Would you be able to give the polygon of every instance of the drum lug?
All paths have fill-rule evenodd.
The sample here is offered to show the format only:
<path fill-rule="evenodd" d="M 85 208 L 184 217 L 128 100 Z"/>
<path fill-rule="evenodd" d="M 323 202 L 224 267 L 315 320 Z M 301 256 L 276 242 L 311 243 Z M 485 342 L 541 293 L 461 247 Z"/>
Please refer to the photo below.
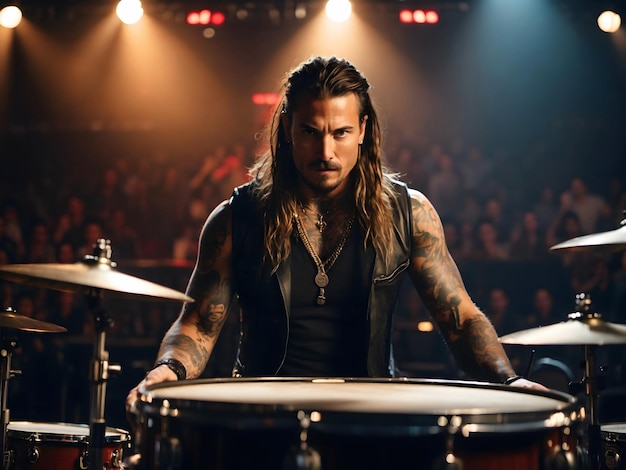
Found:
<path fill-rule="evenodd" d="M 36 446 L 32 446 L 34 447 L 29 448 L 27 456 L 29 463 L 33 464 L 37 462 L 39 460 L 40 456 L 40 452 L 38 447 Z"/>
<path fill-rule="evenodd" d="M 85 450 L 80 453 L 79 458 L 79 469 L 82 470 L 87 470 L 89 467 L 89 450 Z"/>
<path fill-rule="evenodd" d="M 619 468 L 621 461 L 621 457 L 618 451 L 612 448 L 608 448 L 605 452 L 604 457 L 604 464 L 607 470 L 614 470 Z"/>
<path fill-rule="evenodd" d="M 112 451 L 111 458 L 111 468 L 120 468 L 122 467 L 123 457 L 123 450 L 121 449 L 115 449 Z"/>

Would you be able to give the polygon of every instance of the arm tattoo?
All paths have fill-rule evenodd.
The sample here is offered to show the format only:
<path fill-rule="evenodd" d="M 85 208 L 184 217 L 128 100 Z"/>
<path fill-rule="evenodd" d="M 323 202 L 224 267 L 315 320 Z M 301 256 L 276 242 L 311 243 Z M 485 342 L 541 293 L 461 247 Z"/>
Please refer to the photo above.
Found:
<path fill-rule="evenodd" d="M 160 358 L 173 354 L 186 365 L 188 377 L 196 377 L 202 373 L 225 321 L 233 290 L 230 275 L 230 217 L 223 207 L 211 215 L 202 232 L 198 259 L 186 292 L 194 301 L 185 304 L 179 317 L 170 329 L 163 340 L 159 353 Z"/>
<path fill-rule="evenodd" d="M 412 213 L 413 217 L 413 230 L 412 258 L 417 261 L 417 269 L 412 271 L 412 278 L 422 298 L 431 312 L 433 312 L 436 321 L 446 336 L 460 333 L 461 327 L 460 315 L 458 308 L 461 300 L 458 294 L 459 289 L 464 289 L 458 270 L 448 254 L 442 229 L 437 215 L 432 207 L 426 207 L 418 201 L 413 201 Z"/>
<path fill-rule="evenodd" d="M 450 349 L 459 365 L 464 371 L 476 379 L 500 382 L 514 374 L 513 370 L 494 329 L 489 321 L 471 301 L 467 295 L 459 270 L 449 254 L 440 220 L 432 206 L 421 196 L 412 198 L 413 235 L 412 246 L 412 264 L 411 277 L 423 301 L 430 311 Z M 461 310 L 461 303 L 465 297 L 464 312 L 469 309 L 470 313 L 463 316 Z"/>

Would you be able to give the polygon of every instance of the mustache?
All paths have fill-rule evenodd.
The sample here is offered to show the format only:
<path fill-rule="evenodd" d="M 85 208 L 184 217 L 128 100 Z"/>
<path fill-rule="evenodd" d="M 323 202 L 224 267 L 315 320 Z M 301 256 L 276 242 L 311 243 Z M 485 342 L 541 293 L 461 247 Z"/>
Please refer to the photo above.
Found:
<path fill-rule="evenodd" d="M 339 163 L 332 161 L 319 160 L 309 163 L 308 168 L 314 170 L 340 170 L 341 168 Z"/>

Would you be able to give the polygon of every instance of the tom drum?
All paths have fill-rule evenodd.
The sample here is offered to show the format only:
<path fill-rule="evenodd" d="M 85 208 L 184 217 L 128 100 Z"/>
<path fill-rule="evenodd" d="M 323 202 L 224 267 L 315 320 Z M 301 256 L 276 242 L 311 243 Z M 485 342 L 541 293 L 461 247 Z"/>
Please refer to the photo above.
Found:
<path fill-rule="evenodd" d="M 89 426 L 85 424 L 55 423 L 18 421 L 7 424 L 7 450 L 11 453 L 9 468 L 13 470 L 27 469 L 32 470 L 75 470 L 88 468 L 89 436 Z M 130 434 L 122 429 L 107 427 L 105 433 L 105 442 L 102 454 L 102 465 L 97 468 L 118 469 L 122 468 L 123 450 L 130 447 Z"/>

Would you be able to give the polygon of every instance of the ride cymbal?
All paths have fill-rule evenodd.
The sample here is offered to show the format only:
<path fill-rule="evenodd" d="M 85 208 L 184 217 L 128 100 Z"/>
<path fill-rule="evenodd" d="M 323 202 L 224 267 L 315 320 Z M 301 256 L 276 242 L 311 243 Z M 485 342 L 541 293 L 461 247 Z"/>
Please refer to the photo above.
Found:
<path fill-rule="evenodd" d="M 576 237 L 557 244 L 551 247 L 550 251 L 566 250 L 573 251 L 587 251 L 591 250 L 611 252 L 616 252 L 626 249 L 626 226 L 622 221 L 622 227 L 614 230 Z"/>
<path fill-rule="evenodd" d="M 531 345 L 593 345 L 626 344 L 626 325 L 617 324 L 606 322 L 598 317 L 592 317 L 574 318 L 558 323 L 510 333 L 499 338 L 500 342 L 506 344 Z"/>
<path fill-rule="evenodd" d="M 118 296 L 136 296 L 185 301 L 193 301 L 193 299 L 184 294 L 173 289 L 120 272 L 110 264 L 84 261 L 71 264 L 50 263 L 46 264 L 12 264 L 0 266 L 0 278 L 27 285 L 74 293 L 93 294 L 95 289 L 110 292 Z"/>

